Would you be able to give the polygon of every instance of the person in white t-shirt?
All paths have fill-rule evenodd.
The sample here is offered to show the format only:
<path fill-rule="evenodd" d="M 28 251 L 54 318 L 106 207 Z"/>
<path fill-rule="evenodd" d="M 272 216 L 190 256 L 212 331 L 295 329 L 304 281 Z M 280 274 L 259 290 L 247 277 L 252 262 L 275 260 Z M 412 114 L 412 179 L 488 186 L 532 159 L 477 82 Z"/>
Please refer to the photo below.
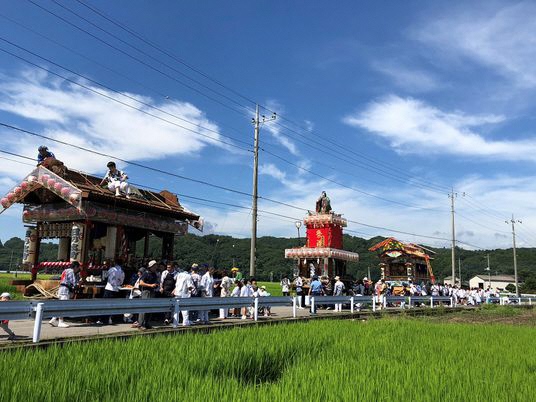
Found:
<path fill-rule="evenodd" d="M 200 283 L 201 297 L 211 298 L 213 297 L 214 287 L 214 282 L 213 275 L 214 269 L 210 267 L 205 274 L 201 278 Z M 198 320 L 197 321 L 204 324 L 209 324 L 209 310 L 204 310 L 200 311 Z"/>
<path fill-rule="evenodd" d="M 180 270 L 176 276 L 176 284 L 175 288 L 172 293 L 176 298 L 190 298 L 192 290 L 194 289 L 194 284 L 191 275 L 186 271 Z M 191 325 L 189 317 L 189 312 L 184 309 L 180 310 L 183 320 L 183 326 L 187 326 Z M 177 328 L 179 321 L 179 317 L 176 313 L 173 318 L 173 326 Z"/>

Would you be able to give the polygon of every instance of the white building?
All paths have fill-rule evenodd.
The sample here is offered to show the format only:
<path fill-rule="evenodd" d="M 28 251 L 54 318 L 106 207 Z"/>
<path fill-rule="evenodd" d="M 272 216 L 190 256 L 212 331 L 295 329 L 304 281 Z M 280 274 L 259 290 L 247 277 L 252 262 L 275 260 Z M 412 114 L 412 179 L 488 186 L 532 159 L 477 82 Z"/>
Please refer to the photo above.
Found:
<path fill-rule="evenodd" d="M 475 276 L 469 280 L 469 284 L 470 288 L 481 288 L 485 289 L 489 287 L 493 289 L 504 290 L 507 285 L 511 284 L 515 286 L 515 279 L 513 275 L 488 275 L 484 274 Z M 521 284 L 521 282 L 518 283 Z"/>

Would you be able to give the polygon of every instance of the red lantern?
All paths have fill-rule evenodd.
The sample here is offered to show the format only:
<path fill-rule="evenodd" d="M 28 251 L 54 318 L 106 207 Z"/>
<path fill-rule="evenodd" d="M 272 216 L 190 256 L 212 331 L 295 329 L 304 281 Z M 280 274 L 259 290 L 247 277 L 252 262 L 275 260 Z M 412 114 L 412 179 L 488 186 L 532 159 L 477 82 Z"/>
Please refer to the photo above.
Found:
<path fill-rule="evenodd" d="M 71 202 L 77 202 L 79 198 L 79 194 L 75 193 L 73 194 L 71 194 L 69 198 Z"/>
<path fill-rule="evenodd" d="M 32 183 L 36 181 L 38 179 L 35 176 L 31 175 L 27 177 L 27 181 L 28 183 Z"/>
<path fill-rule="evenodd" d="M 20 187 L 15 187 L 14 192 L 17 196 L 21 194 L 22 192 L 22 188 Z"/>
<path fill-rule="evenodd" d="M 68 196 L 70 192 L 70 188 L 68 187 L 62 187 L 60 191 L 62 196 L 66 197 Z"/>
<path fill-rule="evenodd" d="M 58 182 L 54 185 L 54 189 L 58 192 L 62 192 L 61 191 L 63 187 L 62 183 Z"/>
<path fill-rule="evenodd" d="M 13 201 L 15 198 L 15 194 L 12 192 L 11 192 L 7 195 L 7 199 L 11 202 L 13 202 Z"/>
<path fill-rule="evenodd" d="M 47 183 L 48 187 L 52 189 L 56 183 L 56 180 L 53 178 L 51 178 L 47 180 Z"/>
<path fill-rule="evenodd" d="M 10 200 L 9 202 L 8 198 L 2 198 L 0 202 L 1 204 L 4 208 L 8 208 L 10 204 Z"/>
<path fill-rule="evenodd" d="M 41 181 L 43 184 L 47 183 L 47 182 L 50 177 L 48 174 L 45 174 L 41 176 Z"/>
<path fill-rule="evenodd" d="M 22 190 L 27 190 L 29 186 L 29 183 L 27 181 L 23 181 L 20 186 Z"/>

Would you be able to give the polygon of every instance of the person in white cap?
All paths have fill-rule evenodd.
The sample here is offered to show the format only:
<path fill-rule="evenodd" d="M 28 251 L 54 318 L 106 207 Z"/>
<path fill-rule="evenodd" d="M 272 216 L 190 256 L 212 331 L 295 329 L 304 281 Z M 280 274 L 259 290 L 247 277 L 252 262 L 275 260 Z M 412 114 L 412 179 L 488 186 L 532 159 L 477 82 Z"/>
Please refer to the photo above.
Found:
<path fill-rule="evenodd" d="M 80 265 L 78 261 L 73 261 L 70 268 L 65 269 L 62 273 L 61 277 L 60 284 L 58 291 L 57 296 L 59 300 L 67 300 L 71 299 L 74 295 L 74 291 L 79 281 L 78 275 L 80 271 Z M 62 317 L 54 317 L 48 322 L 52 326 L 56 326 L 62 328 L 69 328 L 69 325 L 65 323 Z"/>
<path fill-rule="evenodd" d="M 345 284 L 341 281 L 339 276 L 334 277 L 335 281 L 336 281 L 334 287 L 333 296 L 342 296 L 345 289 Z M 336 303 L 334 312 L 342 312 L 342 303 Z"/>
<path fill-rule="evenodd" d="M 0 328 L 2 328 L 8 335 L 8 340 L 14 340 L 16 336 L 14 332 L 9 328 L 9 320 L 1 320 L 0 323 Z M 11 294 L 7 292 L 5 292 L 0 295 L 0 301 L 4 302 L 5 301 L 10 301 L 11 299 Z"/>
<path fill-rule="evenodd" d="M 223 276 L 220 285 L 221 290 L 220 295 L 220 297 L 229 297 L 230 295 L 230 290 L 232 283 L 232 279 L 228 276 L 226 272 L 223 272 Z M 226 319 L 228 316 L 228 309 L 226 308 L 220 308 L 219 313 L 219 318 L 222 319 Z"/>

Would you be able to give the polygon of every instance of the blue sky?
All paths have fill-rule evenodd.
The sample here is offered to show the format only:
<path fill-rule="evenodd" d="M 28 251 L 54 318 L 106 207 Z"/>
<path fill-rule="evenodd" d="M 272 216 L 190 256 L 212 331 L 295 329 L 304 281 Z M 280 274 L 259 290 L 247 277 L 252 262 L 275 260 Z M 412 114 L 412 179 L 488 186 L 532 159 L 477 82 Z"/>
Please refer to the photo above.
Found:
<path fill-rule="evenodd" d="M 245 192 L 251 192 L 252 153 L 234 146 L 250 148 L 253 136 L 251 99 L 280 116 L 261 128 L 259 195 L 310 209 L 322 190 L 327 190 L 335 210 L 351 220 L 348 229 L 363 237 L 394 234 L 405 240 L 446 247 L 448 241 L 419 236 L 450 238 L 449 187 L 457 190 L 457 235 L 467 248 L 509 248 L 512 239 L 505 221 L 513 212 L 523 220 L 519 234 L 520 245 L 532 246 L 536 240 L 536 212 L 534 208 L 536 145 L 534 130 L 534 94 L 536 87 L 535 4 L 526 2 L 369 2 L 257 2 L 83 1 L 163 49 L 167 56 L 75 1 L 35 1 L 41 8 L 27 1 L 0 1 L 0 47 L 54 73 L 44 71 L 0 50 L 0 121 L 161 169 Z M 247 208 L 239 210 L 181 197 L 182 204 L 206 217 L 207 232 L 249 237 L 251 198 L 123 164 L 133 182 Z M 107 160 L 66 146 L 26 136 L 0 126 L 1 150 L 32 156 L 42 142 L 69 166 L 101 175 Z M 304 212 L 261 199 L 260 209 L 290 218 L 260 213 L 259 235 L 295 236 L 294 220 Z M 5 193 L 32 167 L 12 161 L 17 157 L 0 154 L 0 192 Z M 14 207 L 0 215 L 0 240 L 23 234 L 20 208 Z M 413 236 L 367 227 L 356 222 L 418 234 Z M 24 48 L 49 60 L 44 61 L 20 49 Z M 73 23 L 90 32 L 91 36 L 65 22 Z M 60 64 L 87 79 L 61 69 Z"/>

